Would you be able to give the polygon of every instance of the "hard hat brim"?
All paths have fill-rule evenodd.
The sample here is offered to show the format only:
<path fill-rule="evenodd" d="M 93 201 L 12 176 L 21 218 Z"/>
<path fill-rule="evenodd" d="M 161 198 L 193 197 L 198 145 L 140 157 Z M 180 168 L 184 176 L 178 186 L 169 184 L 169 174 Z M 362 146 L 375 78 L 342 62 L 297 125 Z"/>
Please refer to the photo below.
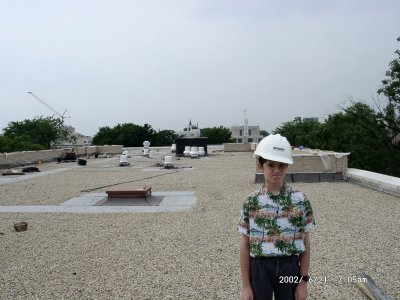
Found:
<path fill-rule="evenodd" d="M 279 162 L 289 164 L 293 164 L 293 159 L 285 158 L 280 156 L 276 156 L 271 154 L 265 155 L 260 155 L 254 152 L 253 157 L 262 157 L 267 160 Z"/>

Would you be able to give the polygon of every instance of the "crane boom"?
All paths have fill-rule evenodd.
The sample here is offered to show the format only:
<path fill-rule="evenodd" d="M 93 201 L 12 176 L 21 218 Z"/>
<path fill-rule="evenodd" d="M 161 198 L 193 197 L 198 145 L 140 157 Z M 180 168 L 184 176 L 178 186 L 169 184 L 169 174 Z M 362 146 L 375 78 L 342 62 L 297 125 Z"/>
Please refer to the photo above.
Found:
<path fill-rule="evenodd" d="M 32 92 L 26 92 L 30 94 L 36 99 L 44 105 L 54 113 L 61 118 L 63 123 L 64 123 L 64 119 L 68 117 L 66 117 L 64 116 L 67 111 L 67 109 L 65 109 L 64 113 L 62 115 L 59 113 L 53 108 L 40 98 Z"/>

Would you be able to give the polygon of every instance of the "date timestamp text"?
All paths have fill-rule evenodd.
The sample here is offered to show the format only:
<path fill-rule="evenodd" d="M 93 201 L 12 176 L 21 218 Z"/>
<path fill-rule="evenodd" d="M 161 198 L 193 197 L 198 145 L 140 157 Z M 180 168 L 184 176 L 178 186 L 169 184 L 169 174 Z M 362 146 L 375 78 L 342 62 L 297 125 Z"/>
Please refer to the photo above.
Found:
<path fill-rule="evenodd" d="M 281 284 L 288 283 L 300 283 L 303 279 L 303 277 L 301 276 L 279 276 L 279 283 L 283 283 Z M 309 279 L 308 283 L 327 283 L 328 281 L 326 276 L 310 276 Z"/>

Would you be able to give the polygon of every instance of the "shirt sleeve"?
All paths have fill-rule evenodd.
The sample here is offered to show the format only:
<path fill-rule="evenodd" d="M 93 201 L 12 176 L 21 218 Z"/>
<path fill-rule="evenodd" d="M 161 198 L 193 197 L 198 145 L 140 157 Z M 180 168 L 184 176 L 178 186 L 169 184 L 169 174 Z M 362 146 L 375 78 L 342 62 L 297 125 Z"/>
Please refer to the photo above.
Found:
<path fill-rule="evenodd" d="M 245 217 L 243 209 L 242 208 L 240 215 L 240 217 L 238 225 L 238 232 L 245 235 L 249 236 L 250 232 L 249 227 L 249 219 L 246 217 Z"/>
<path fill-rule="evenodd" d="M 305 195 L 304 198 L 304 203 L 305 219 L 306 217 L 304 231 L 307 232 L 311 232 L 314 228 L 316 225 L 315 218 L 313 212 L 313 208 L 312 210 L 311 204 L 309 200 Z"/>

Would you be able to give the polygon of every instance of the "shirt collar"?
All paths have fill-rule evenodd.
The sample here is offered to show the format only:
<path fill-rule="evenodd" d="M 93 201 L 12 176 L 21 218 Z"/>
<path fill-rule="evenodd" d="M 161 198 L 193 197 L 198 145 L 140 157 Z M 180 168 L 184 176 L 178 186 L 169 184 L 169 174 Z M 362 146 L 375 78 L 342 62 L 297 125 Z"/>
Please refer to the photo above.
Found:
<path fill-rule="evenodd" d="M 278 195 L 273 195 L 272 192 L 270 192 L 266 186 L 263 186 L 262 188 L 264 191 L 266 196 L 270 198 L 273 202 L 278 203 L 279 203 L 281 198 L 286 196 L 288 193 L 288 187 L 286 183 L 284 182 L 283 186 L 282 186 Z"/>

